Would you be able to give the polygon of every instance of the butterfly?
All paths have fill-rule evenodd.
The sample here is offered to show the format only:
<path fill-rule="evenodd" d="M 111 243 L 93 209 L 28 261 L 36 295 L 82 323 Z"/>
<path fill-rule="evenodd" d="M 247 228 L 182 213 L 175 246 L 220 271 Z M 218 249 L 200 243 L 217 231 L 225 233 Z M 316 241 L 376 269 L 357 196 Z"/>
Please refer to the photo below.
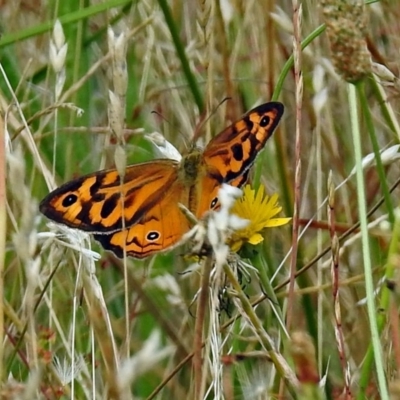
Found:
<path fill-rule="evenodd" d="M 246 181 L 250 168 L 277 126 L 283 114 L 284 108 L 280 102 L 269 102 L 252 109 L 238 121 L 221 132 L 210 141 L 203 151 L 195 147 L 179 161 L 168 159 L 160 159 L 128 166 L 124 176 L 120 176 L 116 169 L 109 169 L 96 172 L 80 177 L 64 184 L 50 193 L 41 201 L 39 209 L 48 218 L 62 224 L 94 234 L 94 238 L 106 249 L 112 251 L 119 257 L 123 257 L 125 247 L 126 255 L 138 258 L 143 258 L 171 248 L 178 244 L 184 234 L 190 230 L 191 224 L 178 205 L 183 205 L 199 219 L 208 211 L 219 209 L 218 192 L 223 182 L 240 188 Z"/>

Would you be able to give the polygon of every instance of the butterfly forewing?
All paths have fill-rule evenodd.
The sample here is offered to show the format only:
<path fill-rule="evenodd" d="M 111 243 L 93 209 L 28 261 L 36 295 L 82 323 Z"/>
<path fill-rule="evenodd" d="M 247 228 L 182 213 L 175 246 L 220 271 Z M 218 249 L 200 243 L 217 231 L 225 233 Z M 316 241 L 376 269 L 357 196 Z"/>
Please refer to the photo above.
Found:
<path fill-rule="evenodd" d="M 90 232 L 105 233 L 110 233 L 121 229 L 123 225 L 123 218 L 126 227 L 133 225 L 152 208 L 169 192 L 173 184 L 177 179 L 178 163 L 171 160 L 158 160 L 130 166 L 126 170 L 125 176 L 121 179 L 116 170 L 104 170 L 78 178 L 61 186 L 49 194 L 40 204 L 40 211 L 50 219 L 68 226 Z"/>
<path fill-rule="evenodd" d="M 240 178 L 253 164 L 259 152 L 265 145 L 277 126 L 283 114 L 283 104 L 276 102 L 271 102 L 260 105 L 248 112 L 243 118 L 227 128 L 213 139 L 210 142 L 205 149 L 203 157 L 210 174 L 220 181 L 220 183 L 241 182 Z"/>
<path fill-rule="evenodd" d="M 213 139 L 210 142 L 205 149 L 203 156 L 206 172 L 200 181 L 198 191 L 198 196 L 199 200 L 195 214 L 199 219 L 207 210 L 219 208 L 218 191 L 220 187 L 223 183 L 228 183 L 233 186 L 240 187 L 247 181 L 249 169 L 254 163 L 255 159 L 275 130 L 283 113 L 283 106 L 281 103 L 271 102 L 259 106 L 248 112 L 243 118 L 227 128 Z"/>

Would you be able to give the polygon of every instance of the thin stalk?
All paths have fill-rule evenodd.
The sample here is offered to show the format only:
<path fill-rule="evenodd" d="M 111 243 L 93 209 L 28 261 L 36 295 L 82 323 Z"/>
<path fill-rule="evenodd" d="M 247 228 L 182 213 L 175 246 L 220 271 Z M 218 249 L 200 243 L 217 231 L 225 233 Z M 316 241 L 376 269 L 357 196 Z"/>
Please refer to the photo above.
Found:
<path fill-rule="evenodd" d="M 5 180 L 6 175 L 5 154 L 5 123 L 3 119 L 2 110 L 0 113 L 0 343 L 4 343 L 4 271 L 5 259 L 6 237 L 6 203 Z M 4 376 L 3 360 L 4 360 L 3 356 L 4 346 L 0 345 L 0 381 L 3 381 Z"/>
<path fill-rule="evenodd" d="M 385 268 L 385 281 L 387 282 L 393 279 L 398 268 L 396 260 L 400 238 L 400 217 L 399 212 L 396 212 L 396 217 L 392 233 L 392 237 L 388 252 L 387 261 Z M 374 357 L 374 349 L 372 344 L 370 344 L 361 370 L 359 384 L 360 390 L 356 399 L 363 399 L 366 395 L 365 393 L 371 379 L 370 377 L 371 373 L 371 367 Z M 382 289 L 379 306 L 378 308 L 383 311 L 378 314 L 377 319 L 378 331 L 382 332 L 385 326 L 387 320 L 386 316 L 389 311 L 391 292 L 385 284 Z"/>
<path fill-rule="evenodd" d="M 382 354 L 376 315 L 376 306 L 374 300 L 375 296 L 374 291 L 374 286 L 372 278 L 372 274 L 371 255 L 368 234 L 367 217 L 365 193 L 365 188 L 362 164 L 361 137 L 358 113 L 357 111 L 356 86 L 352 84 L 348 84 L 348 95 L 350 107 L 350 114 L 356 166 L 357 196 L 358 202 L 362 247 L 363 260 L 365 275 L 365 283 L 367 302 L 367 307 L 371 336 L 371 341 L 374 351 L 374 359 L 377 373 L 378 383 L 381 399 L 389 399 L 389 397 L 386 380 L 384 373 L 384 368 Z M 356 85 L 361 85 L 364 83 L 360 82 Z"/>
<path fill-rule="evenodd" d="M 180 38 L 177 27 L 168 4 L 167 0 L 157 0 L 161 8 L 163 13 L 176 49 L 178 57 L 181 62 L 182 68 L 187 81 L 189 86 L 200 113 L 202 113 L 204 109 L 204 102 L 199 88 L 196 80 L 192 72 L 190 67 L 189 62 L 186 56 L 185 49 Z"/>
<path fill-rule="evenodd" d="M 202 276 L 200 288 L 200 292 L 197 306 L 193 348 L 194 348 L 193 361 L 193 365 L 195 388 L 195 392 L 194 399 L 200 400 L 204 397 L 203 372 L 203 359 L 202 355 L 203 339 L 203 330 L 209 294 L 210 276 L 213 265 L 213 260 L 211 256 L 208 256 L 203 265 L 202 272 Z"/>

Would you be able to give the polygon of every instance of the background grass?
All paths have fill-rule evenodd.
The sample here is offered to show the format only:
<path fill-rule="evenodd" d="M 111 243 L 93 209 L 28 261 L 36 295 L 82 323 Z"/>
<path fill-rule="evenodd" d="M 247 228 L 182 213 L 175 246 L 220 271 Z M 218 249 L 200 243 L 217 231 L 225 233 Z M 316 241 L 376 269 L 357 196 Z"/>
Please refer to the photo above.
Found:
<path fill-rule="evenodd" d="M 322 11 L 315 1 L 304 0 L 301 24 L 301 76 L 296 74 L 293 57 L 293 8 L 291 2 L 243 2 L 115 1 L 97 3 L 20 1 L 0 4 L 0 60 L 1 64 L 0 97 L 3 136 L 0 175 L 0 209 L 0 262 L 2 277 L 0 387 L 1 398 L 114 398 L 207 399 L 328 398 L 398 398 L 400 353 L 398 310 L 398 185 L 399 170 L 396 151 L 362 170 L 360 158 L 398 144 L 400 3 L 383 1 L 367 5 L 365 38 L 372 61 L 388 69 L 375 75 L 368 74 L 355 85 L 347 83 L 335 68 L 339 55 L 329 48 Z M 293 216 L 295 199 L 299 200 L 294 222 L 302 233 L 291 252 L 296 231 L 289 226 L 268 230 L 257 254 L 248 254 L 245 260 L 253 266 L 236 287 L 228 276 L 217 305 L 213 294 L 205 304 L 203 374 L 192 368 L 201 268 L 184 260 L 185 247 L 142 261 L 117 259 L 83 235 L 53 226 L 38 212 L 38 202 L 54 187 L 75 177 L 113 165 L 115 151 L 121 141 L 129 164 L 154 159 L 154 150 L 142 134 L 159 131 L 184 153 L 196 133 L 204 143 L 256 104 L 269 101 L 272 97 L 286 106 L 280 127 L 257 161 L 254 173 L 269 193 L 279 193 L 284 216 Z M 124 141 L 115 139 L 108 128 L 108 91 L 114 87 L 107 35 L 109 25 L 118 34 L 122 32 L 128 37 L 127 54 L 128 89 L 126 95 Z M 60 78 L 49 61 L 49 46 L 55 19 L 61 21 L 68 49 L 64 65 L 65 82 L 58 100 L 54 92 Z M 274 343 L 278 354 L 287 364 L 288 372 L 265 345 L 267 335 Z M 287 284 L 291 266 L 303 271 L 290 291 Z M 99 260 L 83 249 L 92 247 L 100 256 Z M 330 190 L 330 210 L 324 202 Z M 299 161 L 302 167 L 294 190 Z M 350 67 L 357 60 L 350 58 L 345 64 Z M 316 390 L 319 379 L 323 382 L 321 391 Z M 200 391 L 196 379 L 203 378 Z"/>

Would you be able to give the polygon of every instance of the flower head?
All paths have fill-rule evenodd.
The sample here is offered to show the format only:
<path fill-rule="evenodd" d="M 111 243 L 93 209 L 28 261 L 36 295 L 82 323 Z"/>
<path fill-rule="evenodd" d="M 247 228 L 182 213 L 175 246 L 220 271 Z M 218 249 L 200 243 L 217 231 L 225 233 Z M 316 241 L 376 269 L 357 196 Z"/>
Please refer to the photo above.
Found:
<path fill-rule="evenodd" d="M 260 186 L 258 190 L 252 189 L 250 185 L 246 185 L 243 191 L 243 197 L 237 200 L 231 210 L 232 213 L 242 218 L 250 221 L 248 225 L 243 228 L 234 231 L 229 241 L 231 249 L 236 252 L 241 248 L 244 243 L 249 243 L 253 245 L 259 244 L 263 239 L 261 232 L 266 228 L 280 226 L 288 223 L 292 218 L 273 218 L 283 209 L 278 203 L 278 195 L 274 194 L 271 196 L 266 195 L 264 191 L 264 187 Z"/>

